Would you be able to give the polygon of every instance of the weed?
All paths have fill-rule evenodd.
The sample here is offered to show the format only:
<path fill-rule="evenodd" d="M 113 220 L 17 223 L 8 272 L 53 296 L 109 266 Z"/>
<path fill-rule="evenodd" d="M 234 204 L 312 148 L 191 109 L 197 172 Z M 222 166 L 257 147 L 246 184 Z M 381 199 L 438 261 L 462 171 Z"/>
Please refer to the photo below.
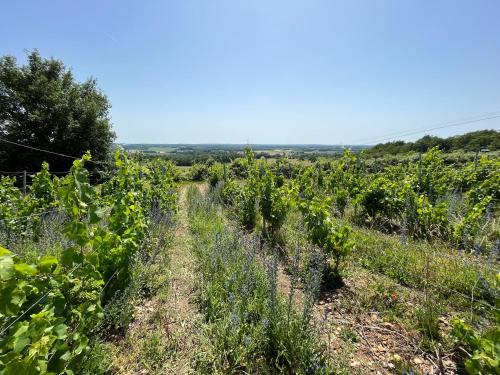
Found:
<path fill-rule="evenodd" d="M 340 336 L 343 341 L 351 343 L 355 343 L 358 342 L 358 338 L 356 333 L 351 327 L 347 326 L 343 326 L 340 332 Z"/>
<path fill-rule="evenodd" d="M 81 375 L 110 375 L 114 372 L 112 360 L 112 345 L 97 341 L 93 343 L 90 351 L 82 362 L 82 366 L 79 370 Z"/>

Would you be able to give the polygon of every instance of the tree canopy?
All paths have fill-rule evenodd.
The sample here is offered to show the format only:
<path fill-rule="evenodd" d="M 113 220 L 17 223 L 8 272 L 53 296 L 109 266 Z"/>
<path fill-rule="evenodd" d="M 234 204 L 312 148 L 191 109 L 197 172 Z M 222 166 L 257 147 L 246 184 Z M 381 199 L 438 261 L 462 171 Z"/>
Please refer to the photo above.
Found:
<path fill-rule="evenodd" d="M 369 154 L 397 154 L 411 151 L 422 152 L 426 152 L 436 146 L 440 149 L 447 152 L 459 150 L 472 151 L 478 151 L 482 149 L 488 149 L 492 151 L 500 150 L 500 131 L 492 130 L 481 130 L 451 137 L 443 138 L 427 135 L 414 142 L 395 141 L 378 144 L 365 152 Z"/>
<path fill-rule="evenodd" d="M 87 151 L 91 152 L 92 160 L 104 162 L 108 159 L 115 136 L 111 125 L 109 113 L 110 104 L 107 98 L 98 87 L 96 79 L 90 78 L 81 83 L 75 81 L 71 71 L 60 60 L 43 58 L 37 50 L 27 53 L 27 61 L 25 65 L 18 65 L 16 58 L 11 56 L 0 57 L 0 169 L 6 171 L 18 171 L 22 170 L 35 171 L 39 170 L 43 161 L 48 161 L 53 171 L 67 171 L 72 163 L 71 159 L 18 146 L 4 141 L 13 142 L 32 147 L 72 156 L 79 157 Z"/>

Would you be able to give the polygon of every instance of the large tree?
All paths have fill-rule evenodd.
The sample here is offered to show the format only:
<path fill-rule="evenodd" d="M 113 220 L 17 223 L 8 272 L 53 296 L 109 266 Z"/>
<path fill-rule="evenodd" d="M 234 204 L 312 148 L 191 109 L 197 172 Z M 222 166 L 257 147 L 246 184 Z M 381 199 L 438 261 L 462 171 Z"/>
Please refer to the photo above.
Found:
<path fill-rule="evenodd" d="M 59 60 L 42 58 L 36 50 L 27 54 L 27 64 L 19 66 L 15 58 L 11 56 L 0 57 L 0 170 L 9 171 L 38 171 L 43 161 L 48 161 L 52 171 L 67 171 L 72 163 L 71 159 L 18 146 L 4 141 L 16 142 L 23 145 L 77 157 L 90 150 L 93 160 L 104 162 L 108 160 L 112 143 L 115 138 L 110 121 L 109 113 L 110 105 L 107 98 L 98 87 L 96 79 L 90 78 L 81 83 L 76 82 L 70 70 Z"/>

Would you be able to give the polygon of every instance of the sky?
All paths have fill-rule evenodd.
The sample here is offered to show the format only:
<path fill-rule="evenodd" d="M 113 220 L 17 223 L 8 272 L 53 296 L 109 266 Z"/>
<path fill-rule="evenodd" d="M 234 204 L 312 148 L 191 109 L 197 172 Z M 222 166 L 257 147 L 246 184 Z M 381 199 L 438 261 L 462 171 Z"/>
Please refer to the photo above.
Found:
<path fill-rule="evenodd" d="M 144 0 L 140 1 L 120 0 L 3 0 L 0 27 L 0 55 L 12 55 L 25 62 L 25 50 L 38 49 L 42 55 L 63 60 L 79 81 L 94 76 L 112 104 L 111 116 L 118 143 L 197 143 L 366 144 L 391 137 L 413 141 L 425 133 L 394 137 L 414 129 L 427 129 L 485 115 L 500 114 L 500 1 L 496 0 L 377 0 L 302 0 Z M 483 129 L 500 129 L 500 117 L 479 122 L 429 131 L 434 135 L 445 136 Z"/>

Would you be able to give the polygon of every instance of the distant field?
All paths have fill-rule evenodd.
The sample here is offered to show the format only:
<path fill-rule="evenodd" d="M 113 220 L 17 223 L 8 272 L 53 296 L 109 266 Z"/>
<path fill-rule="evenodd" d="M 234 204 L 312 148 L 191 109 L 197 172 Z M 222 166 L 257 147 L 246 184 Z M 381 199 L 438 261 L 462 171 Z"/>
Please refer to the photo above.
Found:
<path fill-rule="evenodd" d="M 176 149 L 175 147 L 165 146 L 155 146 L 147 149 L 149 151 L 153 151 L 159 153 L 170 153 L 175 151 Z"/>
<path fill-rule="evenodd" d="M 249 145 L 245 144 L 117 144 L 129 151 L 138 152 L 140 151 L 148 153 L 194 153 L 217 152 L 243 152 Z M 336 153 L 341 152 L 346 147 L 355 150 L 360 150 L 368 148 L 370 146 L 358 145 L 348 145 L 344 146 L 340 145 L 276 145 L 268 144 L 266 145 L 250 145 L 254 151 L 258 153 L 267 153 L 270 155 L 300 153 Z"/>

